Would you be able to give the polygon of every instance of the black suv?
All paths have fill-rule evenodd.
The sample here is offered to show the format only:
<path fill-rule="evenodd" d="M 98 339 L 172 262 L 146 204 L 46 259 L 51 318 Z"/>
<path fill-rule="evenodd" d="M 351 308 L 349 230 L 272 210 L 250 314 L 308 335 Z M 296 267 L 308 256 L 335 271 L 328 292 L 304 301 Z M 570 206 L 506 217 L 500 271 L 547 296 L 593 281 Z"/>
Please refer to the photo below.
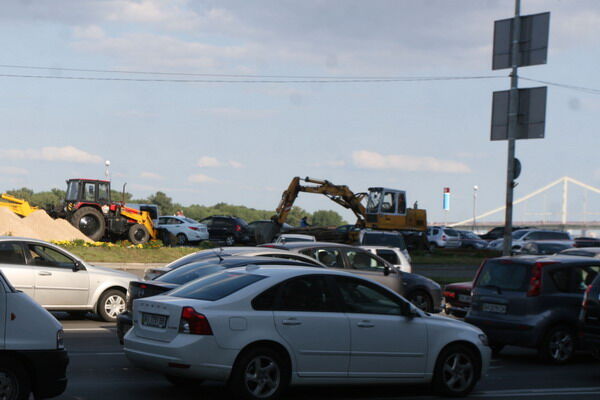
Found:
<path fill-rule="evenodd" d="M 493 351 L 497 354 L 504 345 L 513 345 L 538 349 L 538 353 L 543 360 L 557 364 L 565 363 L 570 359 L 579 345 L 577 334 L 579 317 L 583 296 L 587 287 L 600 271 L 600 259 L 569 256 L 521 256 L 496 258 L 485 261 L 477 273 L 472 291 L 472 304 L 465 321 L 478 327 L 486 333 Z"/>
<path fill-rule="evenodd" d="M 585 347 L 590 350 L 597 359 L 600 359 L 600 276 L 599 274 L 587 288 L 584 295 L 580 317 L 582 340 Z"/>
<path fill-rule="evenodd" d="M 231 246 L 237 243 L 248 243 L 250 240 L 250 236 L 247 222 L 238 217 L 230 216 L 211 216 L 201 220 L 200 222 L 207 225 L 209 236 L 209 240 L 216 241 L 223 241 L 227 246 Z"/>

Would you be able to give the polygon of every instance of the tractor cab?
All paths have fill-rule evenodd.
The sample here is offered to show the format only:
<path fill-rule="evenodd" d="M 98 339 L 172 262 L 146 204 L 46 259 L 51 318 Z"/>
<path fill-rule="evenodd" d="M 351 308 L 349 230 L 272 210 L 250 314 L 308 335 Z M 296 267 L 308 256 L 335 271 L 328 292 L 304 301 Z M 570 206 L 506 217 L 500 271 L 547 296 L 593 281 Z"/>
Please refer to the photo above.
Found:
<path fill-rule="evenodd" d="M 67 190 L 65 200 L 68 208 L 68 204 L 83 203 L 89 203 L 98 204 L 101 206 L 109 206 L 111 202 L 110 193 L 110 181 L 102 180 L 78 179 L 67 180 Z"/>
<path fill-rule="evenodd" d="M 386 230 L 393 230 L 402 225 L 405 230 L 424 231 L 426 228 L 426 211 L 413 208 L 407 208 L 406 191 L 379 187 L 370 187 L 365 214 L 365 224 L 367 228 Z"/>

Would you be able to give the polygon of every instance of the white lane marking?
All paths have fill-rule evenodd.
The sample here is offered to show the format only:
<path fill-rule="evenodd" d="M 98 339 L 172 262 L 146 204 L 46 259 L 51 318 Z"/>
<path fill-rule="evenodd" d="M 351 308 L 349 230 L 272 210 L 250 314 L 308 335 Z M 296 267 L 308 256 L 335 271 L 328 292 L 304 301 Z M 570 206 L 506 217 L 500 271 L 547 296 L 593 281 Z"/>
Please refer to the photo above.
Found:
<path fill-rule="evenodd" d="M 126 354 L 123 352 L 75 352 L 69 351 L 68 354 L 70 356 L 120 356 Z"/>
<path fill-rule="evenodd" d="M 117 329 L 115 328 L 105 328 L 99 327 L 97 328 L 64 328 L 63 331 L 66 332 L 89 331 L 92 332 L 94 331 L 99 332 L 109 332 Z"/>

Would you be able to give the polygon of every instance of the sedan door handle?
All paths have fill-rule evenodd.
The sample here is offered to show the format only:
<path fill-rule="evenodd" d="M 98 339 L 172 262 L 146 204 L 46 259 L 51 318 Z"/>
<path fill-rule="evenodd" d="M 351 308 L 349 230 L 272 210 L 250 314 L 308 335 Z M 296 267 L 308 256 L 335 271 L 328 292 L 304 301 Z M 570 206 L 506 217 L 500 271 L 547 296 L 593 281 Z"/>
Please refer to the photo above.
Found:
<path fill-rule="evenodd" d="M 38 272 L 38 275 L 43 276 L 51 276 L 52 274 L 51 272 L 45 271 L 42 271 Z"/>
<path fill-rule="evenodd" d="M 375 326 L 374 324 L 369 321 L 362 321 L 357 323 L 357 326 L 363 328 L 371 328 Z"/>
<path fill-rule="evenodd" d="M 291 326 L 301 325 L 301 321 L 296 320 L 295 318 L 290 318 L 292 319 L 287 319 L 282 321 L 283 326 L 284 325 Z"/>

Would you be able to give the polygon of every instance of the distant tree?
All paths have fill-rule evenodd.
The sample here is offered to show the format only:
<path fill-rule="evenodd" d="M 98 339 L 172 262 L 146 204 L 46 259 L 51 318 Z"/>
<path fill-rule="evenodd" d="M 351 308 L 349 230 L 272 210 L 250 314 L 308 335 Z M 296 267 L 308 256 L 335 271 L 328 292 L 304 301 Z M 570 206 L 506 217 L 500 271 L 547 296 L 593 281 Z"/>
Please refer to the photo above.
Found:
<path fill-rule="evenodd" d="M 34 193 L 35 192 L 31 189 L 23 187 L 24 188 L 8 190 L 6 192 L 7 194 L 17 198 L 25 200 L 29 202 L 30 202 L 32 197 Z"/>
<path fill-rule="evenodd" d="M 330 210 L 317 210 L 312 215 L 312 220 L 308 221 L 314 226 L 337 226 L 347 224 L 343 219 L 340 214 L 334 211 Z"/>
<path fill-rule="evenodd" d="M 111 190 L 111 200 L 114 202 L 119 202 L 123 200 L 123 192 L 112 189 Z M 124 197 L 125 203 L 128 203 L 135 202 L 131 200 L 133 196 L 131 193 L 125 192 Z"/>
<path fill-rule="evenodd" d="M 159 191 L 154 194 L 149 196 L 147 200 L 149 204 L 154 204 L 158 206 L 162 215 L 172 215 L 176 212 L 175 206 L 172 201 L 172 198 L 167 196 L 164 192 Z"/>

